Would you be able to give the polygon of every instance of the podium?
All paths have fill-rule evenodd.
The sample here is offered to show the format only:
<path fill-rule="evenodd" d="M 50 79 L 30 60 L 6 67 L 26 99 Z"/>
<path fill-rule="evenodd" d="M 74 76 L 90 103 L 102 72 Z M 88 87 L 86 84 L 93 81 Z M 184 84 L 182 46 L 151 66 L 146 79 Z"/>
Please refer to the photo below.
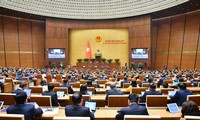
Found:
<path fill-rule="evenodd" d="M 95 60 L 99 62 L 100 64 L 101 60 L 101 56 L 95 56 Z"/>

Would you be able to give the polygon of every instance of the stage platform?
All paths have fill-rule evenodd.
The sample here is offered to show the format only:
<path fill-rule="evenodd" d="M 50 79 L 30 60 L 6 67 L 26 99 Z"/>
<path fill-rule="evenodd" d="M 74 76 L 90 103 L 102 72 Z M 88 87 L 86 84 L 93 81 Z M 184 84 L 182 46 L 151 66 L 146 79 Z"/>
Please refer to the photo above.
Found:
<path fill-rule="evenodd" d="M 81 69 L 88 70 L 86 69 L 94 70 L 98 70 L 96 69 L 103 70 L 117 70 L 121 69 L 120 64 L 121 63 L 81 63 L 77 62 L 75 66 L 73 66 L 73 68 L 77 69 Z"/>

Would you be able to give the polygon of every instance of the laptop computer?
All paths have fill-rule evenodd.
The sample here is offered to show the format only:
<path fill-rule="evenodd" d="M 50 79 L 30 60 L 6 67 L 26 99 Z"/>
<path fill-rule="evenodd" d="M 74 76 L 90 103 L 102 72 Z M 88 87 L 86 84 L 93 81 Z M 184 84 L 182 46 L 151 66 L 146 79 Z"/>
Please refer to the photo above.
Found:
<path fill-rule="evenodd" d="M 29 96 L 31 95 L 31 89 L 24 89 L 24 93 L 25 91 L 28 97 Z"/>
<path fill-rule="evenodd" d="M 3 107 L 4 101 L 0 101 L 0 109 L 4 108 Z"/>
<path fill-rule="evenodd" d="M 64 91 L 57 91 L 57 96 L 58 98 L 62 98 L 64 95 Z"/>
<path fill-rule="evenodd" d="M 143 96 L 145 92 L 141 92 L 142 97 Z"/>
<path fill-rule="evenodd" d="M 109 90 L 110 90 L 110 86 L 107 86 L 106 89 Z"/>
<path fill-rule="evenodd" d="M 90 96 L 91 99 L 92 97 L 92 91 L 87 91 L 87 92 Z"/>
<path fill-rule="evenodd" d="M 167 104 L 167 106 L 169 110 L 171 113 L 175 113 L 179 112 L 179 109 L 176 103 L 169 103 L 171 104 Z"/>
<path fill-rule="evenodd" d="M 170 96 L 174 96 L 176 92 L 177 91 L 168 91 L 168 95 Z"/>
<path fill-rule="evenodd" d="M 86 101 L 85 103 L 85 107 L 91 108 L 89 109 L 93 112 L 97 111 L 96 110 L 96 102 L 92 102 Z"/>
<path fill-rule="evenodd" d="M 178 80 L 174 80 L 173 82 L 173 86 L 175 86 L 179 83 Z"/>

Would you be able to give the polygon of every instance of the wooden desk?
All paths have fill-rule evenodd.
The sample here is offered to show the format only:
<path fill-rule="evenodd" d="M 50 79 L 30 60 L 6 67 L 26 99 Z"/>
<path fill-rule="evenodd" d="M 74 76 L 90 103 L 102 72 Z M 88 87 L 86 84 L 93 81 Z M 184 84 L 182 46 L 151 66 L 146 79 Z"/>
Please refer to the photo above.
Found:
<path fill-rule="evenodd" d="M 98 107 L 96 111 L 94 115 L 95 115 L 95 120 L 115 120 L 115 116 L 117 115 L 117 111 L 121 109 L 122 108 L 114 108 L 102 107 Z M 149 115 L 156 116 L 154 115 L 161 116 L 162 120 L 180 120 L 181 114 L 181 112 L 177 113 L 171 113 L 167 111 L 166 112 L 166 108 L 150 108 L 152 109 L 148 109 L 148 111 Z M 59 110 L 57 114 L 55 114 L 55 116 L 65 116 L 65 109 L 66 108 L 62 107 L 60 108 L 59 109 Z M 46 118 L 50 118 L 50 116 L 54 117 L 52 116 L 54 115 L 49 115 L 48 115 L 44 113 L 41 118 L 43 119 Z"/>
<path fill-rule="evenodd" d="M 195 95 L 196 94 L 200 94 L 200 87 L 187 87 L 187 90 L 193 91 L 191 92 Z"/>
<path fill-rule="evenodd" d="M 99 95 L 95 94 L 97 95 L 93 95 L 91 99 L 91 100 L 96 102 L 97 103 L 97 107 L 105 107 L 107 105 L 107 101 L 105 99 L 106 95 L 104 94 L 97 94 Z M 58 100 L 61 106 L 63 106 L 63 107 L 69 104 L 69 95 L 67 95 L 62 98 L 58 98 Z"/>
<path fill-rule="evenodd" d="M 96 88 L 95 91 L 96 89 L 96 94 L 106 94 L 106 90 L 109 90 L 105 88 Z M 128 88 L 118 88 L 125 94 L 129 94 L 129 92 L 125 92 L 125 90 Z M 80 90 L 80 88 L 73 88 L 74 92 L 79 92 Z"/>
<path fill-rule="evenodd" d="M 95 120 L 115 120 L 115 117 L 117 113 L 117 111 L 121 109 L 122 108 L 117 107 L 117 108 L 100 107 L 99 106 L 96 111 L 94 115 L 95 115 Z M 154 116 L 156 115 L 161 117 L 162 119 L 163 120 L 180 120 L 181 116 L 181 112 L 175 113 L 171 113 L 167 111 L 166 112 L 166 108 L 151 108 L 147 110 L 149 111 L 148 112 L 150 116 Z M 41 120 L 52 120 L 54 116 L 65 116 L 65 107 L 59 107 L 57 112 L 55 114 L 51 114 L 47 112 L 44 112 L 42 116 L 40 117 L 35 118 Z M 0 114 L 6 114 L 6 112 L 0 112 Z"/>

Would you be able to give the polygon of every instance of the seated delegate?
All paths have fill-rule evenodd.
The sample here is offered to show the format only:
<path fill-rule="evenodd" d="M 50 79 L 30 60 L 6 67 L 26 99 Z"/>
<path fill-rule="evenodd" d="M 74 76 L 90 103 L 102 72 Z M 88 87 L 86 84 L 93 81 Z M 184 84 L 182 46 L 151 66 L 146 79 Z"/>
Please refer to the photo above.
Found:
<path fill-rule="evenodd" d="M 137 94 L 130 94 L 128 97 L 128 104 L 129 106 L 125 108 L 123 108 L 120 110 L 119 110 L 117 115 L 116 116 L 116 120 L 124 120 L 124 115 L 148 115 L 147 109 L 146 106 L 139 105 L 138 102 L 139 98 Z"/>
<path fill-rule="evenodd" d="M 16 104 L 9 106 L 6 111 L 7 111 L 7 114 L 23 114 L 25 116 L 25 120 L 33 120 L 33 117 L 36 116 L 40 116 L 44 113 L 43 112 L 41 108 L 38 108 L 38 105 L 36 105 L 37 107 L 33 106 L 35 105 L 30 104 L 26 104 L 27 96 L 25 92 L 20 92 L 16 94 L 15 98 Z"/>
<path fill-rule="evenodd" d="M 90 109 L 87 107 L 82 106 L 83 102 L 82 95 L 80 92 L 77 92 L 73 94 L 72 99 L 73 105 L 67 105 L 65 108 L 65 115 L 68 116 L 75 116 L 79 117 L 77 116 L 84 117 L 90 117 L 91 120 L 94 120 L 94 115 L 91 111 L 90 113 Z"/>

